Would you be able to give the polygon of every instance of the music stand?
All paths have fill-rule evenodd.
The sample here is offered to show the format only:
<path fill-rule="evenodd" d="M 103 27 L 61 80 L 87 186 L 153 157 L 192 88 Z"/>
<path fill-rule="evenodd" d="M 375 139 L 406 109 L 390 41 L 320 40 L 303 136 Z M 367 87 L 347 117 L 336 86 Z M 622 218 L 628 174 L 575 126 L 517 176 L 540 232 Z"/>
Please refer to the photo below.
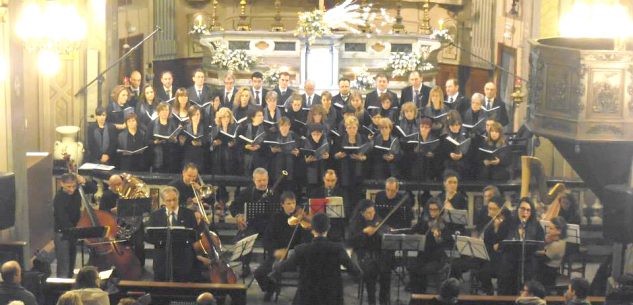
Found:
<path fill-rule="evenodd" d="M 196 233 L 193 229 L 180 226 L 166 227 L 148 227 L 146 230 L 147 241 L 155 246 L 164 244 L 166 249 L 166 263 L 167 265 L 165 269 L 167 279 L 171 282 L 173 281 L 173 247 L 182 247 L 188 243 L 192 243 L 198 238 Z"/>
<path fill-rule="evenodd" d="M 246 222 L 254 223 L 255 230 L 259 233 L 265 228 L 266 224 L 272 215 L 280 209 L 279 205 L 271 202 L 263 201 L 257 201 L 253 202 L 244 202 L 244 213 Z"/>
<path fill-rule="evenodd" d="M 525 261 L 527 256 L 533 254 L 537 251 L 543 249 L 544 245 L 544 241 L 530 240 L 502 240 L 501 245 L 502 251 L 511 253 L 511 256 L 520 258 L 520 269 L 518 285 L 522 285 L 525 279 Z"/>
<path fill-rule="evenodd" d="M 407 204 L 403 204 L 397 209 L 387 223 L 388 225 L 393 226 L 397 224 L 404 224 L 406 228 L 410 227 L 411 220 L 413 215 L 409 210 L 410 208 Z M 375 206 L 377 214 L 381 217 L 385 217 L 395 206 L 391 204 L 385 204 L 377 202 L 376 201 Z M 401 229 L 403 227 L 398 225 L 397 229 Z M 397 217 L 400 217 L 399 221 Z"/>
<path fill-rule="evenodd" d="M 466 225 L 468 221 L 468 211 L 466 210 L 452 209 L 445 209 L 444 212 L 441 217 L 447 223 L 451 223 L 459 225 Z"/>
<path fill-rule="evenodd" d="M 487 261 L 490 261 L 490 257 L 487 251 L 486 246 L 483 239 L 472 238 L 467 236 L 456 236 L 456 246 L 459 254 L 465 256 L 469 256 Z"/>
<path fill-rule="evenodd" d="M 229 259 L 230 262 L 239 262 L 243 265 L 245 263 L 241 262 L 241 261 L 244 256 L 250 254 L 253 250 L 256 240 L 260 234 L 253 234 L 243 238 L 235 243 Z M 245 279 L 242 277 L 243 283 L 245 283 Z"/>
<path fill-rule="evenodd" d="M 63 236 L 62 238 L 67 240 L 70 242 L 77 240 L 80 242 L 81 256 L 81 264 L 82 268 L 85 264 L 84 259 L 84 247 L 86 239 L 97 238 L 103 238 L 107 235 L 108 228 L 104 226 L 94 226 L 96 227 L 91 227 L 77 228 L 73 227 L 60 230 Z"/>
<path fill-rule="evenodd" d="M 567 224 L 567 233 L 566 242 L 580 245 L 581 241 L 580 234 L 580 226 L 576 224 Z"/>
<path fill-rule="evenodd" d="M 343 197 L 328 197 L 324 198 L 313 198 L 309 199 L 309 202 L 311 214 L 321 213 L 325 213 L 332 219 L 340 219 L 345 218 L 344 204 Z"/>
<path fill-rule="evenodd" d="M 418 234 L 383 234 L 381 242 L 381 250 L 394 251 L 394 252 L 401 251 L 406 264 L 407 255 L 403 254 L 407 251 L 424 251 L 426 236 Z M 397 285 L 397 295 L 396 304 L 400 304 L 400 286 L 401 282 L 404 283 L 405 274 L 401 274 L 394 265 L 392 268 L 398 278 Z"/>

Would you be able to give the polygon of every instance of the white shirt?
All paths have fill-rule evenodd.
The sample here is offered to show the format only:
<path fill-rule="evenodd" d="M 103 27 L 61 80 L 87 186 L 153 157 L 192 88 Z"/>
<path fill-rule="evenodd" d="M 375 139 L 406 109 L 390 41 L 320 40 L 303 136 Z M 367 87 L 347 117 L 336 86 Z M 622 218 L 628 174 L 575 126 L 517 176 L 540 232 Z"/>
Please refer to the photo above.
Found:
<path fill-rule="evenodd" d="M 166 208 L 166 213 L 169 225 L 172 226 L 177 225 L 171 223 L 172 219 L 171 217 L 172 213 L 169 209 Z M 173 212 L 177 221 L 178 221 L 178 208 L 179 210 L 178 206 Z"/>

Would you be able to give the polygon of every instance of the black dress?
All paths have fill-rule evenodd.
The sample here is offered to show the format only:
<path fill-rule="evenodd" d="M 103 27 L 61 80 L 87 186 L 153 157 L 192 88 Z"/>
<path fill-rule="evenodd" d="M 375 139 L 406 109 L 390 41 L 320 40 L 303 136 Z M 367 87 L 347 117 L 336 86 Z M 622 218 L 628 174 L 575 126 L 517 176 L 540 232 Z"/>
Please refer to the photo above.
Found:
<path fill-rule="evenodd" d="M 507 146 L 498 142 L 487 141 L 483 141 L 477 152 L 478 154 L 479 173 L 478 178 L 482 180 L 491 181 L 504 181 L 508 180 L 510 176 L 508 168 L 507 168 L 510 162 L 510 153 Z M 496 165 L 484 165 L 483 160 L 494 160 L 498 158 L 500 162 Z"/>
<path fill-rule="evenodd" d="M 175 144 L 179 133 L 174 134 L 177 128 L 174 122 L 168 119 L 166 124 L 162 124 L 159 118 L 157 118 L 149 124 L 147 133 L 148 139 L 147 141 L 150 145 L 150 150 L 152 157 L 152 161 L 151 165 L 152 171 L 159 172 L 177 172 L 180 168 L 179 164 L 174 164 L 173 159 L 173 153 Z M 172 138 L 166 139 L 164 137 L 171 137 Z M 154 142 L 158 140 L 158 144 Z"/>
<path fill-rule="evenodd" d="M 252 123 L 249 123 L 240 128 L 240 139 L 237 145 L 241 146 L 241 157 L 243 161 L 243 175 L 247 176 L 251 176 L 254 169 L 261 167 L 264 168 L 268 168 L 268 157 L 269 155 L 264 146 L 263 142 L 266 137 L 266 127 L 263 123 L 255 127 Z M 254 145 L 256 144 L 260 146 L 258 150 L 252 151 L 248 150 L 244 147 L 248 144 Z M 254 142 L 250 143 L 246 139 Z"/>
<path fill-rule="evenodd" d="M 401 151 L 398 139 L 392 135 L 385 141 L 379 132 L 374 138 L 373 143 L 373 148 L 369 156 L 371 171 L 371 179 L 383 180 L 389 177 L 398 177 L 399 173 L 398 168 L 398 161 L 401 156 Z M 386 161 L 383 156 L 389 154 L 394 154 L 394 159 L 390 161 Z"/>
<path fill-rule="evenodd" d="M 182 166 L 189 163 L 193 163 L 197 165 L 198 169 L 202 172 L 206 170 L 205 168 L 204 159 L 205 151 L 208 149 L 207 144 L 206 129 L 201 119 L 198 123 L 197 130 L 194 132 L 191 121 L 184 129 L 182 133 L 186 138 L 184 144 L 182 144 L 183 160 Z"/>
<path fill-rule="evenodd" d="M 305 162 L 306 166 L 306 170 L 305 174 L 309 190 L 318 187 L 322 182 L 322 178 L 324 173 L 326 169 L 326 160 L 321 159 L 320 156 L 317 156 L 318 161 L 310 162 Z M 317 150 L 325 145 L 329 148 L 328 140 L 326 136 L 321 136 L 319 142 L 315 142 L 311 136 L 309 136 L 304 142 L 303 148 L 309 150 Z M 301 154 L 303 154 L 304 160 L 307 155 L 305 151 Z M 329 149 L 324 150 L 329 152 Z"/>
<path fill-rule="evenodd" d="M 211 168 L 209 172 L 215 175 L 238 175 L 238 143 L 237 136 L 233 137 L 239 133 L 239 125 L 232 123 L 228 125 L 227 130 L 222 130 L 220 126 L 214 126 L 210 129 L 209 137 L 211 156 Z M 220 140 L 221 144 L 217 145 L 213 145 L 214 140 Z M 232 146 L 228 145 L 232 142 Z"/>
<path fill-rule="evenodd" d="M 139 126 L 147 132 L 151 129 L 149 125 L 153 120 L 157 118 L 156 106 L 158 102 L 156 99 L 152 104 L 147 103 L 147 101 L 143 100 L 137 103 L 135 110 L 136 115 L 138 116 L 139 122 Z"/>
<path fill-rule="evenodd" d="M 281 146 L 274 143 L 265 145 L 264 149 L 270 150 L 270 170 L 269 172 L 273 181 L 276 181 L 280 178 L 282 171 L 286 171 L 287 175 L 279 186 L 279 192 L 282 192 L 286 190 L 295 191 L 297 187 L 295 177 L 296 173 L 296 167 L 298 163 L 298 155 L 291 154 L 293 150 L 298 148 L 302 143 L 291 130 L 286 136 L 283 136 L 279 133 L 274 134 L 267 140 L 282 144 Z M 272 152 L 271 147 L 281 148 L 281 152 Z"/>
<path fill-rule="evenodd" d="M 346 215 L 351 215 L 358 201 L 363 198 L 365 194 L 365 190 L 362 186 L 362 183 L 366 176 L 366 172 L 367 160 L 363 161 L 350 158 L 353 152 L 346 151 L 345 147 L 361 147 L 370 141 L 360 134 L 357 133 L 354 144 L 350 143 L 348 135 L 343 136 L 340 142 L 335 148 L 335 154 L 339 152 L 345 152 L 346 156 L 339 160 L 339 171 L 340 183 L 345 193 L 345 197 L 347 200 L 345 208 Z M 368 158 L 370 149 L 370 148 L 364 153 Z"/>
<path fill-rule="evenodd" d="M 306 127 L 307 117 L 308 111 L 303 109 L 296 112 L 291 109 L 287 109 L 284 114 L 291 122 L 291 129 L 296 135 L 300 136 L 305 135 L 306 131 Z"/>
<path fill-rule="evenodd" d="M 413 146 L 412 151 L 412 158 L 408 160 L 414 160 L 411 174 L 411 178 L 417 181 L 429 181 L 436 180 L 439 178 L 442 167 L 436 160 L 441 160 L 436 156 L 438 153 L 437 149 L 440 143 L 439 139 L 429 133 L 426 139 L 420 135 L 416 135 L 415 138 L 409 141 L 416 142 L 410 144 Z M 410 162 L 405 163 L 411 168 Z"/>
<path fill-rule="evenodd" d="M 442 106 L 439 110 L 434 108 L 430 103 L 429 106 L 422 109 L 422 117 L 426 117 L 432 119 L 432 132 L 436 137 L 440 137 L 446 128 L 447 126 L 447 122 L 448 114 L 447 116 L 448 109 L 446 106 Z"/>
<path fill-rule="evenodd" d="M 114 161 L 116 157 L 117 135 L 118 133 L 113 125 L 109 123 L 105 123 L 104 127 L 100 128 L 97 123 L 92 123 L 88 128 L 88 141 L 86 157 L 86 162 L 95 163 L 100 163 L 101 156 L 105 154 L 109 156 L 109 161 L 105 164 L 115 164 Z"/>
<path fill-rule="evenodd" d="M 132 171 L 136 172 L 141 171 L 146 171 L 148 165 L 146 161 L 148 160 L 147 155 L 148 151 L 146 149 L 142 151 L 131 154 L 119 151 L 124 150 L 132 152 L 142 149 L 143 147 L 147 147 L 147 138 L 142 129 L 138 129 L 133 136 L 127 129 L 118 134 L 118 144 L 120 165 L 119 168 L 123 171 Z"/>
<path fill-rule="evenodd" d="M 395 127 L 394 125 L 394 132 L 399 138 L 400 144 L 402 151 L 402 157 L 400 160 L 399 165 L 400 173 L 404 179 L 412 179 L 417 173 L 411 165 L 411 160 L 415 160 L 415 155 L 414 151 L 415 145 L 407 142 L 416 139 L 419 133 L 419 119 L 409 120 L 403 117 Z"/>

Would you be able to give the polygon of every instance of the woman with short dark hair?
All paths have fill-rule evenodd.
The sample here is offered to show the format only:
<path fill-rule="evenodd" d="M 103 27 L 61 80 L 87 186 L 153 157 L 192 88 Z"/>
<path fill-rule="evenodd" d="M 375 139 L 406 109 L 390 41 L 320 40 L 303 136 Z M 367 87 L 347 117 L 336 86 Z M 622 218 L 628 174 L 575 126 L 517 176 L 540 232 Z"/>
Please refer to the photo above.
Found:
<path fill-rule="evenodd" d="M 99 274 L 97 268 L 93 266 L 84 266 L 79 271 L 75 279 L 75 283 L 72 291 L 78 294 L 81 300 L 84 305 L 110 305 L 108 294 L 106 292 L 99 288 Z"/>

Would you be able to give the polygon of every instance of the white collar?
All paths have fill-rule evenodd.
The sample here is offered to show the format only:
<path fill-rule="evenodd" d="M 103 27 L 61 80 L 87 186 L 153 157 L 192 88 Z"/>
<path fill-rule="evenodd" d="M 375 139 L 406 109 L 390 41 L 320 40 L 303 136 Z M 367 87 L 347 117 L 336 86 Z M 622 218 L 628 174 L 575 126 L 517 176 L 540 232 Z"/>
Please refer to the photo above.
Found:
<path fill-rule="evenodd" d="M 458 96 L 459 96 L 459 92 L 458 92 L 452 96 L 448 96 L 449 100 L 451 98 L 454 100 L 452 101 L 456 101 Z"/>
<path fill-rule="evenodd" d="M 173 89 L 171 87 L 169 88 L 163 86 L 163 88 L 165 92 L 170 91 Z"/>
<path fill-rule="evenodd" d="M 169 218 L 171 215 L 171 211 L 170 213 L 169 209 L 165 208 L 166 212 L 166 214 Z M 179 211 L 179 207 L 178 207 L 173 211 L 177 218 L 177 216 Z"/>
<path fill-rule="evenodd" d="M 194 86 L 197 92 L 198 91 L 202 91 L 204 88 L 204 86 L 198 87 L 194 85 Z"/>

